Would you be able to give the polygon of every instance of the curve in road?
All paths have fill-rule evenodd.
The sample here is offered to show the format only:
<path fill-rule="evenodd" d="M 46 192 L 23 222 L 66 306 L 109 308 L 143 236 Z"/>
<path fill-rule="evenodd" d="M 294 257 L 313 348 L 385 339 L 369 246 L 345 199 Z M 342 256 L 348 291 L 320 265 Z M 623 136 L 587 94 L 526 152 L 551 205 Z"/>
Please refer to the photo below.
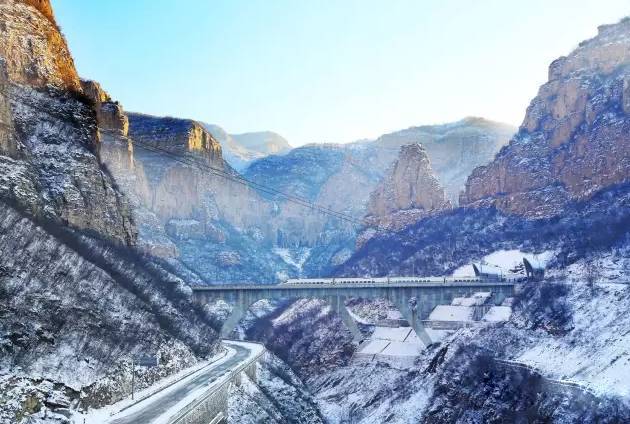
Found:
<path fill-rule="evenodd" d="M 190 379 L 190 380 L 163 394 L 158 393 L 142 402 L 142 409 L 124 416 L 120 418 L 110 421 L 111 424 L 131 424 L 150 423 L 163 416 L 171 408 L 186 397 L 190 393 L 204 387 L 209 387 L 220 377 L 233 368 L 237 366 L 249 356 L 251 351 L 243 346 L 235 344 L 229 344 L 236 352 L 233 356 L 224 362 L 201 372 Z"/>

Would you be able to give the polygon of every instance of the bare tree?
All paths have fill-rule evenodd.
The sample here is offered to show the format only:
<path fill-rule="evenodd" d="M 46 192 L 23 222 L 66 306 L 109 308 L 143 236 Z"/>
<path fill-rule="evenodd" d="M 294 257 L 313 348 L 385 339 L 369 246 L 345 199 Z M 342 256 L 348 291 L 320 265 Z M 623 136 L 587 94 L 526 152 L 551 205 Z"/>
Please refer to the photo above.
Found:
<path fill-rule="evenodd" d="M 594 255 L 589 255 L 584 262 L 584 277 L 588 287 L 590 290 L 592 296 L 595 293 L 596 283 L 601 276 L 601 271 L 599 262 Z"/>

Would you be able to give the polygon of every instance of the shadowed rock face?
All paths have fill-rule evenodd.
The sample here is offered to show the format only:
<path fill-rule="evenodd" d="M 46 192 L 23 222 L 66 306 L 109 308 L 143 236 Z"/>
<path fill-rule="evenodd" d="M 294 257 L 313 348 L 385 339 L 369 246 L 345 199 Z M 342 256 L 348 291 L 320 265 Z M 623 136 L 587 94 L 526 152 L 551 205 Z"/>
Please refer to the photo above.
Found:
<path fill-rule="evenodd" d="M 425 149 L 420 144 L 412 144 L 401 147 L 398 158 L 384 179 L 371 195 L 365 220 L 367 226 L 385 228 L 392 230 L 399 230 L 426 216 L 452 207 L 450 202 L 446 198 L 444 190 L 435 176 Z"/>
<path fill-rule="evenodd" d="M 625 19 L 619 23 L 600 27 L 598 36 L 584 42 L 568 56 L 557 59 L 550 66 L 548 82 L 541 87 L 537 97 L 532 100 L 520 129 L 509 145 L 502 149 L 491 164 L 477 168 L 468 179 L 465 192 L 461 197 L 461 204 L 472 206 L 495 205 L 505 211 L 536 217 L 553 216 L 570 200 L 587 198 L 597 191 L 610 185 L 626 181 L 630 178 L 630 19 Z"/>

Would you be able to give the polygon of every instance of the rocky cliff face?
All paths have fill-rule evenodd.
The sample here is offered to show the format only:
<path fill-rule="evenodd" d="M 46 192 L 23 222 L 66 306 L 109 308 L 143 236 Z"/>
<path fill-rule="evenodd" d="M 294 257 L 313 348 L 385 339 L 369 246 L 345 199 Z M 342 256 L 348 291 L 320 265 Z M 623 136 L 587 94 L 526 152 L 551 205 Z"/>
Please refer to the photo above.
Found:
<path fill-rule="evenodd" d="M 54 23 L 48 2 L 6 0 L 0 3 L 0 21 L 4 27 L 0 35 L 0 119 L 4 125 L 0 130 L 0 195 L 16 201 L 37 215 L 59 220 L 80 229 L 89 229 L 125 244 L 134 244 L 136 233 L 125 200 L 115 189 L 109 175 L 102 169 L 94 152 L 98 145 L 94 111 L 82 93 L 82 89 L 64 39 Z"/>
<path fill-rule="evenodd" d="M 105 90 L 102 89 L 101 85 L 97 82 L 89 80 L 81 80 L 81 84 L 84 94 L 91 99 L 94 104 L 98 126 L 101 131 L 111 132 L 121 136 L 127 136 L 129 125 L 128 117 L 124 112 L 122 107 L 119 103 L 112 100 Z"/>
<path fill-rule="evenodd" d="M 553 62 L 549 70 L 549 81 L 541 87 L 537 96 L 531 103 L 519 131 L 507 147 L 502 150 L 491 164 L 476 169 L 468 179 L 461 203 L 469 206 L 494 205 L 505 211 L 537 217 L 551 216 L 559 212 L 564 204 L 573 199 L 585 199 L 607 186 L 625 181 L 630 178 L 629 102 L 630 94 L 630 19 L 625 19 L 619 23 L 600 27 L 598 36 L 584 42 L 572 53 Z"/>
<path fill-rule="evenodd" d="M 56 25 L 49 0 L 4 0 L 0 5 L 0 13 L 3 17 L 2 40 L 0 44 L 0 54 L 5 60 L 8 79 L 16 83 L 41 88 L 49 84 L 74 92 L 81 92 L 81 87 L 74 63 L 67 46 L 65 40 Z"/>
<path fill-rule="evenodd" d="M 414 143 L 420 143 L 425 148 L 435 173 L 446 192 L 448 197 L 455 206 L 458 202 L 460 192 L 464 189 L 466 180 L 472 170 L 481 165 L 491 162 L 495 155 L 509 140 L 517 129 L 509 125 L 477 117 L 468 117 L 459 121 L 438 125 L 429 125 L 414 127 L 381 136 L 374 143 L 384 149 L 390 150 L 394 157 L 401 146 Z"/>
<path fill-rule="evenodd" d="M 142 376 L 137 382 L 144 386 L 215 351 L 217 336 L 210 317 L 192 304 L 189 290 L 183 281 L 163 266 L 150 263 L 127 245 L 135 245 L 137 232 L 128 203 L 97 156 L 100 147 L 96 118 L 106 116 L 94 108 L 106 104 L 109 100 L 98 94 L 98 103 L 84 94 L 63 38 L 57 28 L 48 2 L 33 0 L 17 1 L 0 1 L 0 200 L 0 350 L 0 422 L 68 422 L 69 409 L 107 404 L 128 394 L 130 378 L 128 359 L 137 353 L 161 356 L 165 365 L 141 372 Z"/>
<path fill-rule="evenodd" d="M 366 226 L 384 230 L 397 231 L 425 217 L 452 207 L 450 201 L 446 199 L 446 194 L 433 172 L 426 150 L 419 144 L 412 144 L 401 147 L 399 155 L 388 173 L 371 195 L 367 210 L 365 221 Z"/>
<path fill-rule="evenodd" d="M 103 131 L 99 154 L 121 188 L 132 201 L 134 216 L 140 231 L 138 243 L 143 250 L 157 256 L 169 259 L 197 273 L 207 282 L 273 282 L 296 273 L 296 265 L 289 260 L 285 261 L 284 251 L 276 253 L 271 242 L 279 227 L 286 223 L 274 219 L 274 204 L 240 181 L 241 177 L 223 159 L 221 147 L 214 137 L 195 121 L 182 119 L 157 117 L 131 113 L 129 117 L 130 125 L 127 138 L 119 132 Z"/>
<path fill-rule="evenodd" d="M 193 153 L 204 158 L 208 164 L 223 170 L 225 165 L 223 161 L 220 144 L 200 123 L 192 120 L 146 115 L 135 113 L 128 114 L 130 125 L 129 137 L 139 142 L 175 153 Z"/>

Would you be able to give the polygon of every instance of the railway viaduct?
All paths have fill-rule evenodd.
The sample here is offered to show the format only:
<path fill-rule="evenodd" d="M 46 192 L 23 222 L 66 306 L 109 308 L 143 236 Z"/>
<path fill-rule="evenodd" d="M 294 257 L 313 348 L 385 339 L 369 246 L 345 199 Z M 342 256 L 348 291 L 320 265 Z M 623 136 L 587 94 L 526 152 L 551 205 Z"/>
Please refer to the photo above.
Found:
<path fill-rule="evenodd" d="M 263 299 L 281 299 L 314 298 L 322 299 L 328 302 L 351 332 L 355 340 L 359 341 L 362 337 L 357 325 L 345 306 L 345 300 L 349 298 L 378 299 L 387 299 L 398 308 L 402 315 L 416 332 L 420 340 L 427 346 L 432 342 L 422 324 L 422 320 L 427 318 L 435 306 L 443 304 L 450 304 L 453 298 L 471 295 L 476 292 L 492 292 L 491 301 L 498 306 L 505 298 L 514 295 L 515 282 L 496 281 L 454 282 L 445 281 L 437 283 L 411 283 L 407 282 L 367 283 L 343 283 L 290 285 L 286 284 L 266 285 L 229 285 L 197 286 L 193 287 L 194 300 L 200 304 L 213 303 L 221 299 L 232 306 L 232 312 L 224 323 L 221 332 L 222 337 L 227 337 L 232 331 L 252 304 Z"/>

